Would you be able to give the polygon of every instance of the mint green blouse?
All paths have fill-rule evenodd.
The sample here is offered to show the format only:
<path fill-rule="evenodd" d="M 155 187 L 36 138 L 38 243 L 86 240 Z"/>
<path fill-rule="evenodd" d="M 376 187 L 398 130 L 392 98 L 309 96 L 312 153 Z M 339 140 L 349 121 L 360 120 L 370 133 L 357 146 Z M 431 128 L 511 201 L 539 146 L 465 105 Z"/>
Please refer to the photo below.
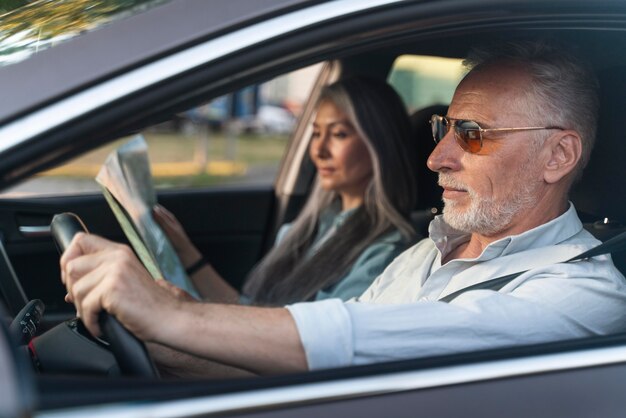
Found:
<path fill-rule="evenodd" d="M 345 300 L 360 296 L 394 259 L 398 255 L 406 249 L 409 243 L 402 236 L 397 229 L 381 236 L 366 248 L 343 277 L 330 287 L 318 291 L 314 299 L 319 300 L 334 298 Z M 354 211 L 354 209 L 341 212 L 334 204 L 321 214 L 318 230 L 312 246 L 307 255 L 311 257 L 323 243 L 329 239 Z M 276 244 L 280 242 L 291 227 L 290 223 L 283 225 L 277 233 Z"/>

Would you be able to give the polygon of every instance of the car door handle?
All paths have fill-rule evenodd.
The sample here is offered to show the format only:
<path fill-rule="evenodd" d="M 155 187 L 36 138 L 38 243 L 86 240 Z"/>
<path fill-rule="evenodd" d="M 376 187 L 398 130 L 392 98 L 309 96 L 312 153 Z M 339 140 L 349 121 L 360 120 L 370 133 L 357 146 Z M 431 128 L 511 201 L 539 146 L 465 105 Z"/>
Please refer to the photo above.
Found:
<path fill-rule="evenodd" d="M 23 236 L 28 237 L 39 237 L 50 236 L 51 234 L 50 225 L 44 225 L 42 226 L 19 226 L 18 230 Z"/>

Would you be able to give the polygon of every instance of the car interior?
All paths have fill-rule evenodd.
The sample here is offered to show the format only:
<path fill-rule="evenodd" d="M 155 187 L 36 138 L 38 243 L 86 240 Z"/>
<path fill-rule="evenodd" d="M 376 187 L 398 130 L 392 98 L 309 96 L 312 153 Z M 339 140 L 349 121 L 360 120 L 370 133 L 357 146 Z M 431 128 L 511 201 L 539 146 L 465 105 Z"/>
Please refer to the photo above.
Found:
<path fill-rule="evenodd" d="M 406 54 L 462 58 L 472 44 L 500 37 L 522 38 L 548 35 L 576 45 L 596 69 L 601 85 L 601 107 L 597 143 L 582 179 L 572 190 L 571 197 L 587 229 L 604 241 L 626 230 L 626 197 L 619 192 L 626 174 L 622 159 L 626 152 L 626 136 L 621 119 L 626 112 L 626 55 L 607 51 L 626 51 L 626 37 L 611 31 L 595 31 L 592 37 L 564 25 L 563 30 L 545 31 L 540 24 L 513 30 L 486 27 L 466 32 L 461 26 L 440 36 L 435 33 L 412 33 L 409 29 L 368 41 L 360 40 L 348 45 L 327 46 L 323 53 L 304 56 L 285 67 L 276 62 L 257 71 L 231 77 L 221 83 L 204 84 L 211 70 L 201 71 L 155 91 L 130 104 L 120 103 L 116 109 L 108 109 L 102 117 L 87 121 L 77 128 L 91 133 L 92 139 L 69 150 L 51 165 L 121 137 L 166 120 L 176 113 L 233 89 L 269 78 L 293 68 L 331 59 L 340 76 L 363 73 L 386 79 L 396 58 Z M 280 186 L 287 174 L 285 158 L 274 187 L 194 189 L 159 192 L 159 201 L 181 219 L 195 244 L 235 287 L 240 287 L 246 274 L 272 244 L 277 227 L 294 217 L 305 200 L 314 175 L 312 163 L 304 158 L 294 181 L 297 186 L 286 192 Z M 192 380 L 180 385 L 177 381 L 120 377 L 115 375 L 90 375 L 77 372 L 40 374 L 37 379 L 41 408 L 50 409 L 100 402 L 158 398 L 175 399 L 183 393 L 187 396 L 237 392 L 256 388 L 279 387 L 306 382 L 330 381 L 347 377 L 374 376 L 392 371 L 471 363 L 494 358 L 509 358 L 624 343 L 626 336 L 608 336 L 528 347 L 521 347 L 322 371 L 294 375 L 235 380 Z M 38 333 L 43 334 L 74 314 L 73 308 L 63 301 L 64 291 L 59 279 L 58 252 L 50 237 L 24 237 L 17 228 L 21 225 L 48 225 L 54 214 L 69 211 L 79 214 L 89 230 L 118 241 L 124 241 L 123 234 L 102 196 L 93 195 L 8 198 L 0 201 L 0 228 L 2 232 L 0 251 L 0 294 L 11 318 L 31 299 L 42 299 L 47 308 Z M 422 237 L 426 235 L 428 223 L 441 207 L 440 191 L 436 183 L 436 175 L 428 170 L 425 163 L 434 146 L 428 121 L 432 114 L 445 114 L 448 103 L 434 103 L 425 108 L 415 109 L 410 115 L 414 130 L 414 155 L 418 163 L 418 201 L 411 218 Z M 301 142 L 312 113 L 305 110 L 291 138 L 287 155 Z M 626 254 L 617 253 L 612 256 L 619 269 L 626 274 Z M 329 70 L 320 76 L 320 83 L 331 79 Z M 73 396 L 79 390 L 81 398 Z"/>

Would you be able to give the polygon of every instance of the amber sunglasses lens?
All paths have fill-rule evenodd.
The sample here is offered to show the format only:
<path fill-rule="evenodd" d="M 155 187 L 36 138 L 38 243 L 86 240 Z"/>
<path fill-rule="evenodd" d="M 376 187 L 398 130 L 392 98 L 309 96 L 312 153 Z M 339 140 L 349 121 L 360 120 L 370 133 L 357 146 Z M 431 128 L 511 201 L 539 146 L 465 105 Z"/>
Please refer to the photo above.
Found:
<path fill-rule="evenodd" d="M 455 137 L 461 148 L 470 153 L 478 153 L 482 148 L 482 141 L 480 129 L 477 123 L 473 121 L 460 120 L 455 123 Z"/>

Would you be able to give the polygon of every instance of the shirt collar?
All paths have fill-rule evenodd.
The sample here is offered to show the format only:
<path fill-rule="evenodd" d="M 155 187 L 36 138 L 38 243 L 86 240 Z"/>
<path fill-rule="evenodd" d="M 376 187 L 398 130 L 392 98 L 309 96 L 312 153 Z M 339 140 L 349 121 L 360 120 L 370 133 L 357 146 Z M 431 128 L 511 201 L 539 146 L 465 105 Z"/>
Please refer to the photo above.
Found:
<path fill-rule="evenodd" d="M 336 199 L 325 209 L 320 213 L 319 230 L 322 234 L 331 228 L 337 229 L 346 221 L 349 216 L 355 212 L 358 207 L 342 211 L 342 205 L 340 199 Z"/>
<path fill-rule="evenodd" d="M 557 244 L 570 238 L 582 230 L 583 226 L 577 214 L 573 204 L 569 201 L 569 207 L 567 211 L 558 217 L 546 223 L 517 235 L 512 235 L 490 243 L 476 260 L 487 260 L 502 256 L 507 255 L 534 248 Z M 443 215 L 438 215 L 431 223 L 429 227 L 429 234 L 435 245 L 440 252 L 443 258 L 452 250 L 470 239 L 470 234 L 454 229 L 443 220 Z"/>

